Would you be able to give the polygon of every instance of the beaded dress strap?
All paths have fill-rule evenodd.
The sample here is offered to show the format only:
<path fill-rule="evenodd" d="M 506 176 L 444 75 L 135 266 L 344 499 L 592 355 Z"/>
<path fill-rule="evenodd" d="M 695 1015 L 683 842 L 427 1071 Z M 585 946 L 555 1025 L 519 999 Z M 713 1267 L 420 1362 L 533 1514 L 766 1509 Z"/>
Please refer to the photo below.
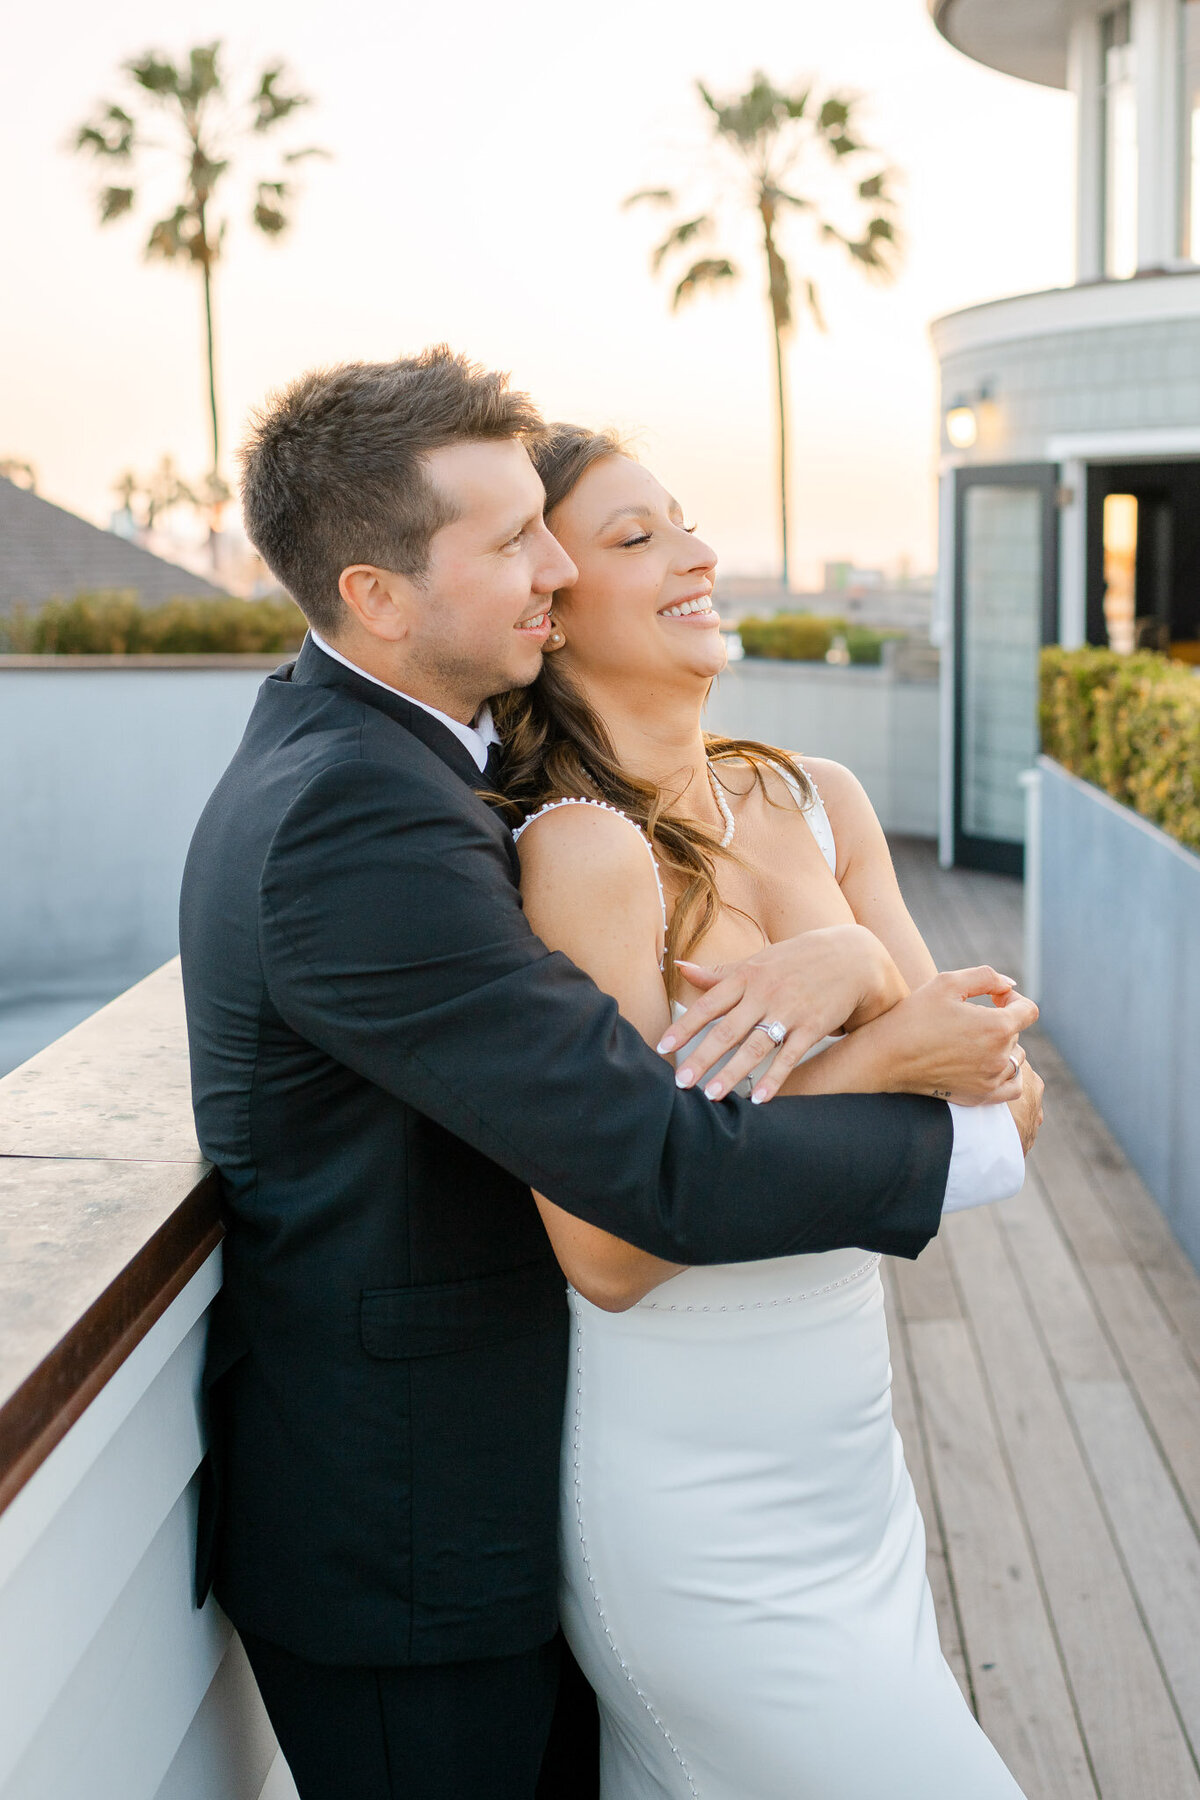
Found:
<path fill-rule="evenodd" d="M 831 822 L 815 779 L 798 757 L 793 757 L 794 761 L 808 782 L 812 797 L 811 802 L 806 803 L 802 792 L 794 776 L 783 769 L 779 770 L 787 784 L 791 788 L 830 869 L 836 875 L 836 846 Z"/>
<path fill-rule="evenodd" d="M 659 959 L 660 971 L 665 967 L 666 941 L 668 918 L 665 897 L 658 863 L 648 836 L 638 822 L 619 809 L 604 801 L 582 797 L 564 797 L 546 803 L 526 818 L 512 833 L 515 843 L 534 822 L 553 811 L 566 806 L 588 806 L 606 811 L 625 821 L 637 834 L 649 855 L 659 898 L 663 927 L 663 941 Z"/>

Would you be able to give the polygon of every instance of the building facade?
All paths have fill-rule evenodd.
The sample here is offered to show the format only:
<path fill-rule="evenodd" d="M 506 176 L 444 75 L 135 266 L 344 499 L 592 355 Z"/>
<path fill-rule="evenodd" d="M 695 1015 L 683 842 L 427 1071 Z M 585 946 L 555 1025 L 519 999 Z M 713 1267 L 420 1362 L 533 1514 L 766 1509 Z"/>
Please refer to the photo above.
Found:
<path fill-rule="evenodd" d="M 974 59 L 1012 75 L 1071 90 L 1077 114 L 1076 279 L 1072 287 L 1012 297 L 945 316 L 931 328 L 941 376 L 940 608 L 944 626 L 943 759 L 940 834 L 943 861 L 1016 872 L 1022 868 L 1023 802 L 1018 776 L 1036 757 L 1036 654 L 1043 643 L 1151 646 L 1196 660 L 1200 629 L 1200 0 L 928 0 L 936 25 L 951 43 Z"/>

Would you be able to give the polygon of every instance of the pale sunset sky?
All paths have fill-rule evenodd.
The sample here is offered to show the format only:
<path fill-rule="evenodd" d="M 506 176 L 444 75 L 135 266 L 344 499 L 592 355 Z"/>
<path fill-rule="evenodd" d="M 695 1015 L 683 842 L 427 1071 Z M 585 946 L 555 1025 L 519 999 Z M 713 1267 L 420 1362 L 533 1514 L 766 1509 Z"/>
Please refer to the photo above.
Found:
<path fill-rule="evenodd" d="M 99 229 L 93 200 L 99 173 L 66 147 L 97 98 L 127 98 L 117 65 L 152 46 L 178 55 L 193 43 L 224 38 L 228 65 L 247 86 L 263 61 L 279 56 L 316 103 L 278 144 L 318 141 L 335 154 L 303 170 L 293 232 L 269 244 L 245 225 L 246 189 L 233 189 L 227 257 L 217 276 L 218 374 L 226 443 L 235 444 L 248 409 L 268 390 L 312 364 L 400 356 L 441 338 L 512 375 L 553 416 L 626 430 L 720 553 L 726 573 L 763 573 L 775 562 L 772 375 L 761 271 L 748 237 L 725 234 L 747 275 L 738 288 L 671 316 L 667 285 L 647 271 L 659 217 L 620 209 L 631 189 L 703 181 L 710 153 L 694 79 L 731 93 L 760 66 L 780 84 L 805 76 L 864 96 L 864 131 L 903 174 L 904 271 L 891 288 L 872 288 L 828 251 L 815 261 L 830 329 L 825 338 L 803 325 L 792 345 L 794 583 L 811 585 L 824 558 L 929 568 L 934 556 L 935 370 L 926 327 L 937 314 L 1001 295 L 1071 280 L 1072 115 L 1069 98 L 976 67 L 938 38 L 922 0 L 606 0 L 595 7 L 563 0 L 448 0 L 418 7 L 372 0 L 170 0 L 63 1 L 9 11 L 0 76 L 0 144 L 7 276 L 0 288 L 0 454 L 33 462 L 42 494 L 106 524 L 120 470 L 149 471 L 165 451 L 196 477 L 208 466 L 199 282 L 192 272 L 140 260 L 149 213 Z M 270 138 L 252 147 L 247 173 L 275 174 Z M 793 231 L 794 267 L 806 272 L 807 238 Z"/>

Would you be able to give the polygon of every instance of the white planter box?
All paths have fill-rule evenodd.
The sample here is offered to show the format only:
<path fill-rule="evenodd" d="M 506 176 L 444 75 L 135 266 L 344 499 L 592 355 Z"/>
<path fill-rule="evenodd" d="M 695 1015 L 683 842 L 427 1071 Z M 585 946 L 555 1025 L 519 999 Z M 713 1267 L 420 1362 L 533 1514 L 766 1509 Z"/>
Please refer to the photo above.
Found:
<path fill-rule="evenodd" d="M 1193 1261 L 1200 1267 L 1200 857 L 1098 789 L 1041 757 L 1036 879 L 1028 882 L 1031 934 L 1036 940 L 1042 1022 L 1158 1203 Z"/>

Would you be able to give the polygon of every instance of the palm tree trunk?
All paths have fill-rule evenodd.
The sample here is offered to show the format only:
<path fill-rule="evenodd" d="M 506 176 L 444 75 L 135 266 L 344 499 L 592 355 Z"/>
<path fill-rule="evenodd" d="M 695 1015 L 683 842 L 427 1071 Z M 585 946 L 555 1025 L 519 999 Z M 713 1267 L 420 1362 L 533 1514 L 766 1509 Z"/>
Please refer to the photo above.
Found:
<path fill-rule="evenodd" d="M 778 324 L 773 318 L 777 392 L 779 494 L 780 514 L 781 586 L 786 594 L 789 585 L 788 526 L 787 465 L 787 420 L 782 339 Z"/>
<path fill-rule="evenodd" d="M 212 446 L 211 468 L 213 493 L 213 508 L 210 512 L 210 551 L 214 569 L 217 565 L 216 493 L 219 476 L 219 424 L 215 377 L 214 331 L 211 264 L 206 254 L 201 264 L 204 291 L 208 388 Z M 207 243 L 206 220 L 201 206 L 199 221 L 201 238 Z"/>

